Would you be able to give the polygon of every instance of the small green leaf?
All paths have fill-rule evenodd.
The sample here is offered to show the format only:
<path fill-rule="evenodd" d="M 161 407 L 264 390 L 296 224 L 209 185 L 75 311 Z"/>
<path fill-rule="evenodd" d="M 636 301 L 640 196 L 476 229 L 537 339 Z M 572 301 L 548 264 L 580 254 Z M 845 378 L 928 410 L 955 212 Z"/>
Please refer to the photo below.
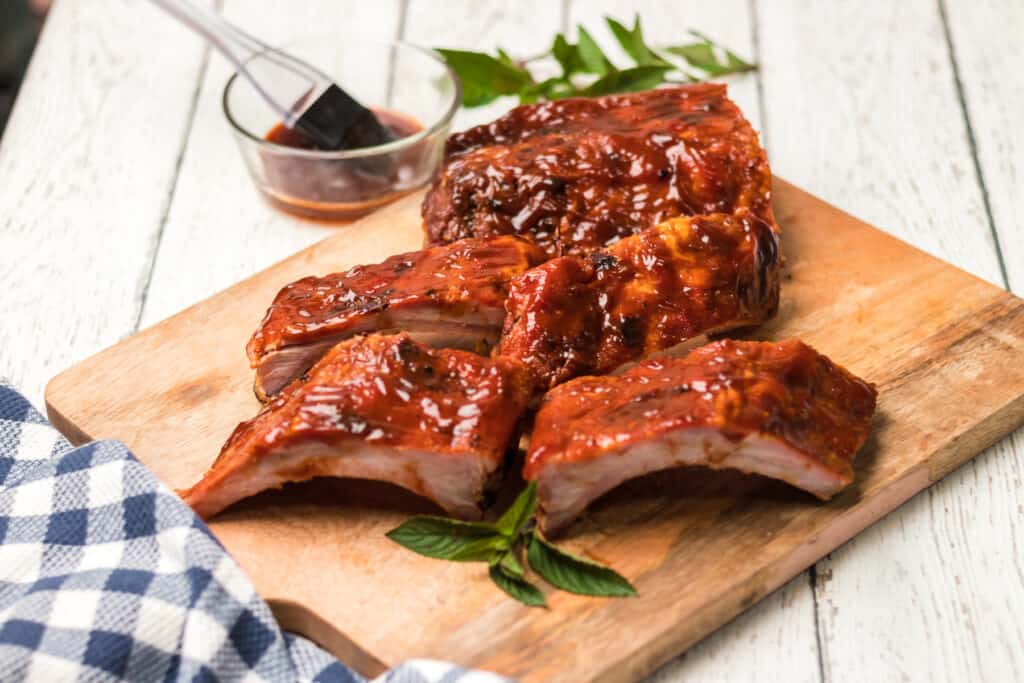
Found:
<path fill-rule="evenodd" d="M 610 73 L 596 81 L 582 91 L 584 96 L 595 96 L 613 93 L 632 92 L 650 89 L 664 82 L 665 74 L 674 68 L 669 66 L 639 66 L 628 69 Z"/>
<path fill-rule="evenodd" d="M 626 579 L 613 570 L 600 564 L 581 558 L 559 549 L 546 541 L 535 531 L 530 539 L 527 558 L 531 567 L 548 582 L 560 589 L 577 594 L 592 596 L 624 597 L 636 595 L 636 590 Z"/>
<path fill-rule="evenodd" d="M 497 47 L 496 52 L 498 61 L 511 67 L 518 69 L 519 67 L 506 51 L 502 47 Z"/>
<path fill-rule="evenodd" d="M 527 70 L 517 66 L 504 58 L 496 58 L 486 54 L 477 52 L 436 48 L 436 50 L 459 77 L 463 92 L 463 106 L 472 107 L 486 104 L 503 95 L 516 94 L 534 81 Z"/>
<path fill-rule="evenodd" d="M 490 577 L 495 584 L 511 597 L 528 606 L 547 607 L 546 600 L 542 591 L 524 579 L 509 575 L 503 571 L 500 565 L 491 565 L 489 572 Z"/>
<path fill-rule="evenodd" d="M 710 76 L 715 77 L 750 71 L 756 69 L 755 65 L 744 60 L 732 52 L 718 45 L 709 38 L 699 33 L 691 31 L 693 35 L 701 39 L 700 42 L 679 46 L 665 47 L 666 52 L 683 58 L 688 64 L 705 72 Z"/>
<path fill-rule="evenodd" d="M 564 79 L 576 73 L 583 73 L 586 68 L 579 55 L 577 46 L 568 42 L 564 36 L 560 33 L 556 35 L 550 51 L 551 54 L 562 68 L 562 75 Z"/>
<path fill-rule="evenodd" d="M 605 17 L 607 25 L 623 49 L 634 61 L 639 66 L 650 66 L 654 65 L 667 66 L 666 62 L 660 57 L 645 43 L 639 15 L 635 13 L 633 29 L 629 29 L 611 17 Z"/>
<path fill-rule="evenodd" d="M 537 501 L 537 487 L 536 482 L 531 482 L 520 494 L 494 525 L 496 530 L 512 540 L 518 535 L 533 516 Z"/>
<path fill-rule="evenodd" d="M 507 575 L 519 579 L 523 579 L 525 575 L 525 571 L 522 565 L 516 556 L 514 551 L 510 550 L 501 555 L 497 561 L 491 564 L 497 564 L 502 571 Z"/>
<path fill-rule="evenodd" d="M 541 82 L 524 88 L 519 94 L 520 103 L 523 104 L 535 102 L 542 98 L 550 100 L 561 99 L 576 94 L 576 90 L 572 84 L 568 79 L 561 77 L 553 77 Z"/>
<path fill-rule="evenodd" d="M 510 548 L 510 541 L 489 524 L 463 522 L 443 517 L 429 516 L 418 516 L 410 519 L 387 533 L 388 538 L 408 549 L 424 556 L 455 561 L 490 561 Z"/>
<path fill-rule="evenodd" d="M 584 67 L 584 72 L 602 76 L 617 70 L 604 53 L 590 34 L 589 34 L 581 24 L 578 28 L 578 44 L 577 48 L 579 57 Z"/>

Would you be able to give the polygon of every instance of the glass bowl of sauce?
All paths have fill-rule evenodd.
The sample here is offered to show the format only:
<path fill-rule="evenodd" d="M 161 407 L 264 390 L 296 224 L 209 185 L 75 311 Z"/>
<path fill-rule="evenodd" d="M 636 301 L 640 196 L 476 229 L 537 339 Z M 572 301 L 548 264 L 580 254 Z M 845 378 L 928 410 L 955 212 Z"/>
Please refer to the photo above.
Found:
<path fill-rule="evenodd" d="M 377 42 L 320 37 L 306 39 L 282 49 L 318 67 L 377 116 L 378 120 L 393 133 L 394 140 L 379 146 L 336 151 L 320 150 L 300 131 L 288 129 L 248 81 L 236 72 L 228 81 L 223 94 L 223 107 L 248 171 L 259 191 L 272 205 L 290 213 L 322 220 L 342 221 L 355 219 L 425 185 L 431 180 L 440 163 L 451 122 L 461 99 L 458 80 L 448 66 L 434 52 L 402 42 Z"/>

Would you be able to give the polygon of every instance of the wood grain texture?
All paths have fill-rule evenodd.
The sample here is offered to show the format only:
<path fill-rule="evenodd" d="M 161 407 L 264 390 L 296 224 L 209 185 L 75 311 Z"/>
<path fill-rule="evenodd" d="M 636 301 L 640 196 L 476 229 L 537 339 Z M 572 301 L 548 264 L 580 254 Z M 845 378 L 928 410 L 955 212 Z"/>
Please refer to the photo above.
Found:
<path fill-rule="evenodd" d="M 104 347 L 134 331 L 152 255 L 174 177 L 181 144 L 190 121 L 195 84 L 202 65 L 203 47 L 187 30 L 159 22 L 159 11 L 146 3 L 107 0 L 88 3 L 71 0 L 57 4 L 48 19 L 0 147 L 0 280 L 3 284 L 0 318 L 0 374 L 8 377 L 38 405 L 45 381 L 61 368 Z"/>
<path fill-rule="evenodd" d="M 760 29 L 770 159 L 775 169 L 867 219 L 881 221 L 897 235 L 995 283 L 1003 284 L 975 168 L 937 3 L 866 3 L 856 7 L 808 2 L 779 2 L 761 6 Z M 832 555 L 817 567 L 816 591 L 824 681 L 904 678 L 910 680 L 1011 680 L 1020 676 L 1024 643 L 1016 617 L 1024 606 L 1024 585 L 1019 564 L 1022 454 L 1017 434 Z"/>
<path fill-rule="evenodd" d="M 778 319 L 757 331 L 764 338 L 800 337 L 881 387 L 880 409 L 873 436 L 859 459 L 857 485 L 827 504 L 819 504 L 774 482 L 685 470 L 632 483 L 605 498 L 570 535 L 569 547 L 613 564 L 639 587 L 638 599 L 601 601 L 562 593 L 549 594 L 550 610 L 529 610 L 492 588 L 480 566 L 442 563 L 408 553 L 386 540 L 382 533 L 423 504 L 380 485 L 323 480 L 256 497 L 213 520 L 212 529 L 252 578 L 286 627 L 310 629 L 313 638 L 370 671 L 412 656 L 441 657 L 533 681 L 636 680 L 785 583 L 791 577 L 1024 421 L 1024 302 L 888 236 L 779 181 L 776 188 L 777 210 L 791 267 Z M 234 423 L 256 411 L 242 344 L 276 289 L 294 277 L 367 261 L 420 243 L 417 197 L 412 197 L 59 375 L 46 393 L 51 419 L 74 439 L 120 437 L 171 487 L 192 483 L 206 468 Z M 103 377 L 104 392 L 94 391 L 95 377 Z"/>
<path fill-rule="evenodd" d="M 958 67 L 959 85 L 963 94 L 981 173 L 1011 290 L 1018 292 L 1024 291 L 1024 220 L 1018 207 L 1020 197 L 1024 196 L 1024 129 L 1019 118 L 1024 109 L 1024 79 L 1020 78 L 1024 60 L 1024 4 L 1013 0 L 987 0 L 975 2 L 943 2 L 952 45 L 952 54 Z"/>
<path fill-rule="evenodd" d="M 814 601 L 808 574 L 791 582 L 717 632 L 662 668 L 652 679 L 659 682 L 711 680 L 809 682 L 818 681 L 819 667 Z M 640 14 L 645 34 L 653 45 L 683 44 L 692 40 L 686 29 L 693 29 L 707 34 L 748 60 L 758 61 L 754 21 L 749 0 L 731 0 L 713 3 L 690 0 L 668 3 L 652 0 L 633 2 L 625 0 L 577 0 L 570 4 L 569 21 L 571 26 L 582 22 L 621 66 L 630 63 L 605 25 L 604 16 L 611 16 L 623 22 L 631 22 L 634 13 Z M 759 73 L 724 78 L 729 87 L 729 93 L 766 142 L 759 97 Z"/>
<path fill-rule="evenodd" d="M 61 0 L 51 17 L 0 149 L 0 275 L 6 291 L 0 302 L 0 374 L 8 375 L 38 403 L 46 377 L 131 331 L 142 300 L 146 325 L 325 235 L 324 230 L 276 215 L 256 200 L 215 102 L 200 101 L 197 116 L 161 247 L 158 238 L 201 69 L 202 47 L 192 35 L 164 21 L 154 8 L 120 0 Z M 804 2 L 753 0 L 761 43 L 762 83 L 768 112 L 762 121 L 774 167 L 792 179 L 936 254 L 999 283 L 991 238 L 973 179 L 965 128 L 956 122 L 955 89 L 932 2 L 913 2 L 901 8 L 879 0 L 846 7 Z M 818 587 L 825 679 L 1020 679 L 1024 641 L 1017 616 L 1024 608 L 1022 582 L 1024 436 L 1016 433 L 818 565 Z M 945 8 L 982 173 L 1011 284 L 1019 290 L 1024 262 L 1015 198 L 1020 195 L 1020 60 L 1021 4 L 1008 0 L 945 0 Z M 797 579 L 658 674 L 659 680 L 805 680 L 807 655 L 785 649 L 806 642 L 807 595 Z M 410 28 L 410 38 L 426 43 L 490 47 L 498 40 L 523 55 L 551 39 L 544 22 L 568 8 L 566 20 L 589 15 L 591 1 L 529 4 L 523 13 L 514 4 L 411 1 L 411 16 L 432 26 L 431 33 Z M 745 2 L 687 3 L 640 2 L 647 32 L 674 42 L 692 25 L 740 49 L 749 15 Z M 304 2 L 289 11 L 346 14 L 362 21 L 407 3 Z M 227 13 L 247 27 L 274 32 L 264 3 L 226 0 Z M 207 79 L 200 95 L 215 101 L 224 80 Z M 155 257 L 157 271 L 146 300 L 147 263 Z M 634 5 L 599 4 L 625 19 Z M 751 119 L 757 120 L 752 101 L 735 92 Z M 476 123 L 500 112 L 501 106 L 474 114 Z M 511 17 L 499 30 L 485 18 Z M 128 139 L 119 139 L 115 126 L 127 127 Z"/>

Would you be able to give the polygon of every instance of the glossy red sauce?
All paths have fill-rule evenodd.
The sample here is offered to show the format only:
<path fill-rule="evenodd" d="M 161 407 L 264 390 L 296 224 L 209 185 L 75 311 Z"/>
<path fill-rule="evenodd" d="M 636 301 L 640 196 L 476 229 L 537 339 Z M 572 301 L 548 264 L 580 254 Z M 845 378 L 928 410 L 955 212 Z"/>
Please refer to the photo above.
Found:
<path fill-rule="evenodd" d="M 393 154 L 361 159 L 312 159 L 265 148 L 259 150 L 265 177 L 264 193 L 274 206 L 302 217 L 331 220 L 348 220 L 359 217 L 405 194 L 409 190 L 396 190 L 408 168 L 418 165 L 422 150 L 413 147 Z M 382 108 L 373 108 L 374 115 L 399 139 L 413 135 L 424 128 L 419 122 L 405 114 Z M 263 138 L 269 142 L 286 147 L 308 150 L 319 150 L 310 137 L 279 122 Z"/>
<path fill-rule="evenodd" d="M 545 389 L 582 374 L 602 374 L 658 350 L 666 349 L 700 334 L 764 322 L 776 314 L 779 294 L 777 240 L 769 225 L 744 209 L 736 213 L 676 218 L 622 240 L 605 249 L 583 256 L 565 256 L 550 260 L 514 280 L 506 305 L 507 315 L 498 352 L 524 361 Z"/>
<path fill-rule="evenodd" d="M 412 135 L 422 130 L 422 126 L 415 120 L 405 114 L 382 108 L 373 108 L 372 110 L 380 122 L 398 139 Z M 311 139 L 299 130 L 288 128 L 283 122 L 279 122 L 265 135 L 264 139 L 273 143 L 284 146 L 303 149 L 319 149 Z"/>
<path fill-rule="evenodd" d="M 774 437 L 840 475 L 845 481 L 852 481 L 854 455 L 867 439 L 877 399 L 876 389 L 800 341 L 758 342 L 724 340 L 696 349 L 684 358 L 648 360 L 619 375 L 579 378 L 549 391 L 537 416 L 524 471 L 526 479 L 536 479 L 542 469 L 550 464 L 583 461 L 682 429 L 711 427 L 735 442 L 753 433 Z"/>
<path fill-rule="evenodd" d="M 247 353 L 254 364 L 265 352 L 293 344 L 306 344 L 357 328 L 370 317 L 385 313 L 400 315 L 402 311 L 424 307 L 445 311 L 481 311 L 485 309 L 502 310 L 511 280 L 544 260 L 544 253 L 530 242 L 510 235 L 487 240 L 469 239 L 446 245 L 392 256 L 378 264 L 360 265 L 343 272 L 320 277 L 307 277 L 285 286 L 276 297 L 260 327 L 249 342 Z"/>
<path fill-rule="evenodd" d="M 673 216 L 731 213 L 745 207 L 773 225 L 770 203 L 770 171 L 757 135 L 720 84 L 698 84 L 595 98 L 573 98 L 518 107 L 493 122 L 452 135 L 447 142 L 443 169 L 424 201 L 422 213 L 432 243 L 442 243 L 469 236 L 511 233 L 530 237 L 552 256 L 584 253 L 604 247 Z"/>

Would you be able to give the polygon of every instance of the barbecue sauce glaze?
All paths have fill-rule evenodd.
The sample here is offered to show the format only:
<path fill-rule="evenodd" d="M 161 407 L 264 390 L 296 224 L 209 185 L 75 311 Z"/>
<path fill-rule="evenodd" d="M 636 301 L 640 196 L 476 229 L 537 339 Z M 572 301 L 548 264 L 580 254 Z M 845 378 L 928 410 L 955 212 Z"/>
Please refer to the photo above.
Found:
<path fill-rule="evenodd" d="M 267 183 L 266 194 L 271 203 L 278 208 L 305 217 L 331 220 L 357 218 L 407 192 L 394 189 L 403 186 L 403 181 L 421 161 L 418 156 L 424 153 L 413 146 L 393 154 L 361 158 L 323 159 L 300 157 L 263 147 L 259 152 Z M 269 142 L 286 147 L 305 150 L 319 150 L 312 139 L 301 132 L 278 122 L 263 138 Z M 386 109 L 376 108 L 372 110 L 381 123 L 398 139 L 410 136 L 422 130 L 422 126 L 409 116 Z"/>
<path fill-rule="evenodd" d="M 448 138 L 443 169 L 424 200 L 422 213 L 431 243 L 443 243 L 466 237 L 509 233 L 529 236 L 552 256 L 589 253 L 674 216 L 731 213 L 745 207 L 774 227 L 770 201 L 770 169 L 757 135 L 720 84 L 702 84 L 596 98 L 574 98 L 518 107 L 493 122 L 457 133 Z"/>

